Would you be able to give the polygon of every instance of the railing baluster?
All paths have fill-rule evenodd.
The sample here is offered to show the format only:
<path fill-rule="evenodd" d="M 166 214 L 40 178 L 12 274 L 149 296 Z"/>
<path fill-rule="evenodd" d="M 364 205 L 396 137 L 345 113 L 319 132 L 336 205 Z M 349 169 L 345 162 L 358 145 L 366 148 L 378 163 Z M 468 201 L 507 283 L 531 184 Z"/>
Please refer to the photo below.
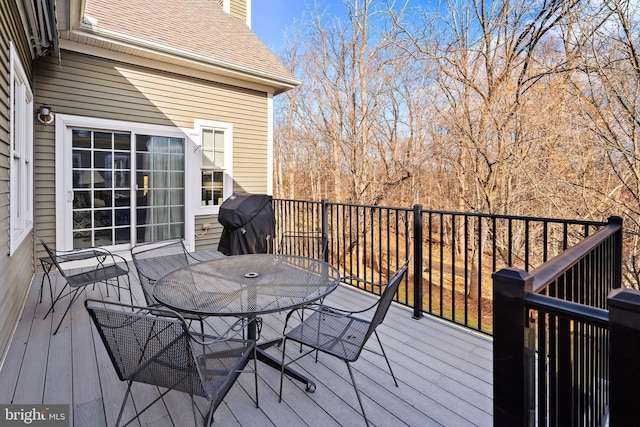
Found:
<path fill-rule="evenodd" d="M 423 317 L 423 282 L 422 278 L 423 260 L 423 237 L 422 210 L 422 206 L 416 204 L 413 208 L 413 234 L 414 246 L 413 251 L 414 255 L 413 260 L 414 265 L 413 282 L 413 302 L 414 308 L 413 313 L 413 317 L 417 319 Z M 431 312 L 431 286 L 429 289 L 429 308 Z"/>
<path fill-rule="evenodd" d="M 457 215 L 451 215 L 451 241 L 450 245 L 451 249 L 451 320 L 456 321 L 456 258 L 456 237 L 457 233 L 455 220 Z M 444 264 L 444 259 L 440 261 Z"/>

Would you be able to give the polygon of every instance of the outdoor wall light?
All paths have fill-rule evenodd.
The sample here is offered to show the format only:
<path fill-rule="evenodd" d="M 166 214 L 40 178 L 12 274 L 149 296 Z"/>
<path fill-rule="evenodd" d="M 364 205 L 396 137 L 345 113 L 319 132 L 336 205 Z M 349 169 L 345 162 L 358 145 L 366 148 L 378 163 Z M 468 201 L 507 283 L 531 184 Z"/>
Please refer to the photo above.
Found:
<path fill-rule="evenodd" d="M 52 123 L 54 119 L 54 115 L 51 110 L 52 109 L 48 106 L 41 106 L 37 114 L 37 120 L 41 123 L 45 125 Z"/>

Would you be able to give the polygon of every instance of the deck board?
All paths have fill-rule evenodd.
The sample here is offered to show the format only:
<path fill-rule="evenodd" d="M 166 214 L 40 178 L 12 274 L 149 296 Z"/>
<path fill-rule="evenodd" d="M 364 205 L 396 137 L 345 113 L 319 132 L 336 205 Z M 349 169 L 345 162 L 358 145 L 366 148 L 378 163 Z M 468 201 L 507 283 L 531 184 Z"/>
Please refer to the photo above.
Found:
<path fill-rule="evenodd" d="M 394 304 L 378 331 L 399 384 L 395 386 L 382 357 L 365 351 L 359 360 L 352 365 L 370 422 L 376 426 L 401 425 L 492 426 L 492 341 L 487 337 L 428 316 L 416 321 L 409 309 Z M 54 314 L 42 319 L 50 304 L 46 285 L 42 304 L 37 303 L 41 277 L 39 273 L 34 278 L 23 312 L 0 372 L 0 403 L 29 403 L 38 404 L 69 403 L 72 407 L 72 426 L 114 426 L 126 387 L 118 378 L 82 302 L 87 298 L 116 300 L 113 289 L 108 298 L 103 285 L 89 290 L 72 307 L 57 335 L 51 335 L 66 306 L 67 298 L 57 307 Z M 321 354 L 317 364 L 310 355 L 292 366 L 315 379 L 317 386 L 315 393 L 307 393 L 300 384 L 285 377 L 282 402 L 278 402 L 280 376 L 278 371 L 258 362 L 260 408 L 255 408 L 253 375 L 242 374 L 214 415 L 215 426 L 343 426 L 364 425 L 345 362 Z M 181 426 L 194 424 L 189 396 L 178 392 L 171 392 L 140 419 L 143 426 Z M 375 300 L 371 296 L 355 289 L 341 286 L 326 299 L 327 303 L 343 307 L 364 306 Z M 264 315 L 262 339 L 280 338 L 284 324 L 284 314 Z M 158 388 L 134 383 L 132 393 L 136 406 L 144 405 L 158 394 Z M 135 301 L 144 304 L 138 281 L 132 272 L 131 277 Z M 277 358 L 281 357 L 282 347 L 274 346 L 267 351 Z M 209 327 L 220 328 L 221 319 L 211 318 L 207 320 Z M 298 354 L 298 348 L 292 343 L 287 346 L 287 356 Z M 135 414 L 130 401 L 123 417 L 128 419 Z M 62 285 L 61 279 L 53 272 L 52 280 L 56 289 Z M 206 411 L 207 401 L 196 397 L 199 407 Z M 377 351 L 377 344 L 373 338 L 368 344 Z"/>

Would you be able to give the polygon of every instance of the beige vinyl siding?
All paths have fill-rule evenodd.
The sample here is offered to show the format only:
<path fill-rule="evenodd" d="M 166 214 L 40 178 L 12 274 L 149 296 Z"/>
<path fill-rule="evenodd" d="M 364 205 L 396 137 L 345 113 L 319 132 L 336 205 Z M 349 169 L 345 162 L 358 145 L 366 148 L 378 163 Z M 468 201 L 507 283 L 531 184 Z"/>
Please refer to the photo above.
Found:
<path fill-rule="evenodd" d="M 188 128 L 193 128 L 195 119 L 233 123 L 234 160 L 233 165 L 234 191 L 265 192 L 267 188 L 267 97 L 265 93 L 164 72 L 68 51 L 62 51 L 62 66 L 58 66 L 57 61 L 50 59 L 39 64 L 36 79 L 37 88 L 36 105 L 48 104 L 56 114 L 65 114 Z M 54 129 L 50 126 L 36 130 L 36 137 L 50 139 L 42 144 L 35 165 L 37 171 L 36 184 L 43 189 L 41 196 L 46 202 L 37 206 L 36 217 L 38 228 L 47 240 L 53 241 L 55 237 L 55 220 L 54 187 L 46 184 L 54 181 L 54 168 L 53 163 L 54 149 L 53 134 L 45 134 Z M 196 225 L 195 234 L 200 234 L 202 230 Z"/>
<path fill-rule="evenodd" d="M 195 251 L 205 249 L 217 249 L 219 240 L 223 229 L 223 226 L 219 223 L 216 215 L 203 215 L 196 218 L 195 225 L 195 232 L 196 236 L 195 241 Z M 211 228 L 205 232 L 202 228 L 202 224 L 210 224 Z"/>
<path fill-rule="evenodd" d="M 0 6 L 0 64 L 1 71 L 0 76 L 0 362 L 3 358 L 13 329 L 18 320 L 33 274 L 33 241 L 31 237 L 25 239 L 13 256 L 9 257 L 9 175 L 9 106 L 10 90 L 9 86 L 10 66 L 9 46 L 11 41 L 16 49 L 26 73 L 31 77 L 32 69 L 28 44 L 15 2 L 1 1 Z"/>
<path fill-rule="evenodd" d="M 244 21 L 246 21 L 247 15 L 247 0 L 230 0 L 230 13 L 240 18 Z"/>
<path fill-rule="evenodd" d="M 49 125 L 45 126 L 36 121 L 34 123 L 34 166 L 35 174 L 34 178 L 35 192 L 34 215 L 34 226 L 35 236 L 40 236 L 50 245 L 55 246 L 55 240 L 56 224 L 54 215 L 39 215 L 46 210 L 55 209 L 55 188 L 56 184 L 55 177 L 51 174 L 55 169 L 55 158 L 53 154 L 55 150 L 55 125 Z M 35 248 L 37 257 L 45 256 L 44 250 L 36 238 L 35 243 Z M 39 101 L 36 93 L 36 99 L 34 104 L 36 108 L 47 103 Z M 41 270 L 41 266 L 38 261 L 35 266 L 38 272 Z"/>

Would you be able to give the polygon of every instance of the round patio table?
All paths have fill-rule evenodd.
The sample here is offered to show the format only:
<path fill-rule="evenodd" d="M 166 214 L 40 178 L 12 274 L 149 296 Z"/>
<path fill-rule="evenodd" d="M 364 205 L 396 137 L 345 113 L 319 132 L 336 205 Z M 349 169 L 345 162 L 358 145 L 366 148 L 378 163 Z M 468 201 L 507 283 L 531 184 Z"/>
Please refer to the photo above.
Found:
<path fill-rule="evenodd" d="M 215 316 L 241 316 L 253 319 L 249 324 L 247 334 L 250 339 L 257 339 L 257 331 L 255 318 L 259 315 L 298 308 L 322 298 L 334 290 L 340 281 L 340 273 L 336 268 L 319 259 L 288 255 L 268 254 L 249 254 L 225 257 L 194 264 L 176 270 L 159 279 L 154 286 L 154 297 L 163 304 L 176 310 L 200 315 Z M 280 340 L 259 344 L 258 359 L 279 370 L 282 363 L 263 351 Z M 290 376 L 307 384 L 307 391 L 315 391 L 315 383 L 287 367 L 286 371 Z"/>

